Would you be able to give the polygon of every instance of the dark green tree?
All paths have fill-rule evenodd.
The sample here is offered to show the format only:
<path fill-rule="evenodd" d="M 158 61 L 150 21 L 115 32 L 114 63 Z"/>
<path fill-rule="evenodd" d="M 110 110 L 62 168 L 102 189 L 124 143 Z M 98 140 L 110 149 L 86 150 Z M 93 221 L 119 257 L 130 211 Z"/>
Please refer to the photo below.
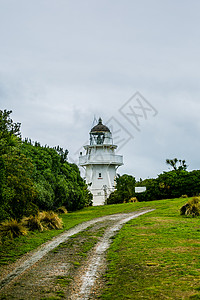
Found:
<path fill-rule="evenodd" d="M 177 171 L 175 170 L 184 170 L 186 171 L 188 166 L 186 165 L 186 161 L 184 160 L 179 159 L 179 160 L 176 158 L 172 159 L 166 159 L 166 164 L 170 165 L 173 169 L 173 170 Z M 176 165 L 179 163 L 179 166 Z"/>
<path fill-rule="evenodd" d="M 21 144 L 20 123 L 14 123 L 10 117 L 11 111 L 3 110 L 5 111 L 0 110 L 0 180 L 0 219 L 4 219 L 10 217 L 19 219 L 23 214 L 26 214 L 34 208 L 35 209 L 34 201 L 35 197 L 35 192 L 33 174 L 33 170 L 34 168 L 30 160 L 26 158 L 23 154 L 21 150 Z"/>
<path fill-rule="evenodd" d="M 81 178 L 79 170 L 77 166 L 67 162 L 67 158 L 68 150 L 64 150 L 60 147 L 51 148 L 48 146 L 41 146 L 39 142 L 32 143 L 30 139 L 21 140 L 20 127 L 20 123 L 14 123 L 10 117 L 11 111 L 0 111 L 0 220 L 11 218 L 15 218 L 19 219 L 24 215 L 29 215 L 34 213 L 39 209 L 45 210 L 56 209 L 60 206 L 65 205 L 68 210 L 76 210 L 92 204 L 92 196 L 87 187 L 85 181 Z"/>
<path fill-rule="evenodd" d="M 112 193 L 110 195 L 107 201 L 108 204 L 121 203 L 125 203 L 129 201 L 131 197 L 135 196 L 135 185 L 136 181 L 134 177 L 130 175 L 125 174 L 121 176 L 119 175 L 117 175 L 116 180 L 116 190 Z"/>

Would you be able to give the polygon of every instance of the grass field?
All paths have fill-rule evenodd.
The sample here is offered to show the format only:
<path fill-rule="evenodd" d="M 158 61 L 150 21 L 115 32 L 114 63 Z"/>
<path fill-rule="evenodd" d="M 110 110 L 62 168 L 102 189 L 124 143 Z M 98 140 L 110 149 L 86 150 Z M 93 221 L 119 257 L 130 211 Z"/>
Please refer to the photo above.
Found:
<path fill-rule="evenodd" d="M 106 206 L 92 207 L 86 208 L 82 210 L 75 212 L 61 215 L 63 220 L 64 226 L 62 230 L 55 230 L 40 232 L 37 231 L 33 232 L 29 232 L 27 236 L 21 236 L 13 240 L 9 240 L 6 242 L 0 245 L 0 266 L 2 265 L 9 264 L 15 261 L 19 258 L 24 254 L 36 248 L 60 233 L 73 227 L 76 225 L 89 220 L 106 215 L 111 214 L 134 211 L 144 206 L 150 206 L 149 203 L 136 203 L 134 204 L 123 204 Z"/>
<path fill-rule="evenodd" d="M 110 214 L 129 212 L 144 208 L 157 208 L 153 212 L 146 214 L 127 223 L 114 238 L 107 255 L 109 263 L 107 272 L 105 274 L 106 286 L 100 298 L 105 300 L 122 299 L 200 299 L 200 217 L 194 218 L 180 216 L 179 209 L 188 199 L 173 199 L 148 202 L 115 205 L 96 207 L 90 207 L 77 212 L 62 215 L 64 226 L 63 230 L 53 230 L 40 233 L 40 232 L 29 233 L 29 236 L 22 236 L 0 246 L 0 264 L 8 264 L 14 261 L 22 255 L 27 252 L 34 249 L 54 236 L 82 222 L 98 217 Z"/>
<path fill-rule="evenodd" d="M 101 299 L 175 299 L 200 299 L 200 217 L 196 218 L 182 217 L 179 213 L 180 208 L 186 199 L 160 200 L 159 203 L 151 202 L 157 206 L 156 210 L 131 221 L 124 226 L 114 239 L 107 256 L 109 261 L 109 266 L 106 275 L 107 286 L 104 291 Z"/>
<path fill-rule="evenodd" d="M 55 230 L 40 232 L 36 231 L 32 232 L 29 232 L 27 236 L 21 236 L 13 240 L 9 240 L 6 242 L 0 245 L 0 266 L 14 262 L 24 254 L 36 248 L 60 233 L 73 227 L 76 225 L 86 221 L 106 215 L 124 212 L 129 212 L 134 211 L 141 207 L 145 206 L 149 206 L 149 204 L 141 203 L 137 203 L 133 204 L 124 204 L 103 206 L 86 208 L 82 210 L 75 212 L 61 215 L 63 220 L 64 226 L 62 230 Z"/>

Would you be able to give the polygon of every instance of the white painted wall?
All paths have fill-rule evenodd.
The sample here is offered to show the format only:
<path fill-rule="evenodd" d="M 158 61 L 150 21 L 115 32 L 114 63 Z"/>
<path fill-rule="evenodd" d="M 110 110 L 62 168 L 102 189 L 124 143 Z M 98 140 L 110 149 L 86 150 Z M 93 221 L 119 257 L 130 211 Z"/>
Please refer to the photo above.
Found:
<path fill-rule="evenodd" d="M 113 192 L 115 188 L 115 184 L 116 172 L 117 167 L 123 164 L 123 157 L 115 154 L 116 145 L 113 145 L 112 136 L 111 132 L 105 132 L 105 136 L 104 140 L 102 144 L 97 144 L 96 138 L 96 134 L 90 133 L 90 145 L 83 146 L 86 151 L 86 154 L 79 157 L 79 165 L 85 167 L 85 174 L 86 182 L 89 186 L 90 191 L 93 195 L 93 205 L 104 205 L 107 197 Z"/>
<path fill-rule="evenodd" d="M 116 166 L 111 164 L 103 164 L 97 163 L 99 164 L 90 164 L 86 166 L 85 173 L 86 181 L 89 185 L 90 184 L 89 188 L 93 195 L 93 205 L 103 205 L 105 202 L 105 187 L 103 186 L 106 186 L 107 198 L 111 192 L 114 191 L 115 184 L 116 170 Z"/>

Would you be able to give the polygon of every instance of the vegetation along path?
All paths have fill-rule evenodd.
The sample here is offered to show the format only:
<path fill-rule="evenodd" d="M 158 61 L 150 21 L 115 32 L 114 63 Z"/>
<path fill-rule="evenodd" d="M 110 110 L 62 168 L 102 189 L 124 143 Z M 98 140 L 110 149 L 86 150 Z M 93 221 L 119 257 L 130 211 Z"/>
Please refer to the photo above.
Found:
<path fill-rule="evenodd" d="M 1 295 L 1 299 L 58 299 L 62 298 L 71 299 L 96 299 L 103 283 L 103 278 L 101 275 L 104 273 L 106 265 L 105 258 L 105 253 L 111 243 L 112 238 L 117 231 L 126 223 L 132 219 L 151 211 L 151 209 L 140 211 L 106 216 L 94 219 L 80 224 L 58 236 L 49 242 L 45 243 L 38 249 L 32 253 L 27 255 L 18 262 L 14 270 L 0 281 Z"/>

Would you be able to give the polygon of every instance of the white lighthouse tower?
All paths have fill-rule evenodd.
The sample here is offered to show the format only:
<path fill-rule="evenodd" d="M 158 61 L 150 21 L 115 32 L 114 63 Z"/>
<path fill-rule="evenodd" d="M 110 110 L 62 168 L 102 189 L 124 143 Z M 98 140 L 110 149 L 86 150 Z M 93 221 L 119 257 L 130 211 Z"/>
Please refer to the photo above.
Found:
<path fill-rule="evenodd" d="M 86 154 L 84 155 L 81 154 L 79 158 L 79 165 L 84 167 L 85 171 L 86 182 L 89 186 L 90 191 L 93 195 L 93 205 L 104 205 L 110 193 L 114 191 L 115 187 L 116 170 L 119 166 L 123 165 L 123 156 L 115 154 L 115 150 L 118 146 L 113 144 L 112 134 L 110 130 L 107 126 L 103 125 L 100 117 L 98 123 L 98 124 L 91 129 L 90 134 L 90 145 L 85 145 L 84 148 L 86 150 Z"/>

